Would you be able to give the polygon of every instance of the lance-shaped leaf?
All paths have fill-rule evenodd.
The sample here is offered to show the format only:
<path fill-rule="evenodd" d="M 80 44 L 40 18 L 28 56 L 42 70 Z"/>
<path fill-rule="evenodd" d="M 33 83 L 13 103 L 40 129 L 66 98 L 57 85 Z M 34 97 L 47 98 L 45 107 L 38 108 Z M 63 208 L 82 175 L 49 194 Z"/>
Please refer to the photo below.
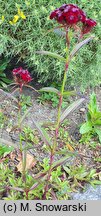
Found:
<path fill-rule="evenodd" d="M 57 167 L 62 165 L 68 161 L 70 161 L 70 158 L 72 158 L 68 155 L 64 157 L 57 161 L 53 163 L 52 168 L 52 169 L 57 168 Z"/>
<path fill-rule="evenodd" d="M 94 38 L 94 36 L 90 36 L 92 37 L 87 38 L 81 42 L 77 44 L 73 50 L 70 55 L 70 58 L 72 58 L 77 52 L 80 48 L 89 42 Z"/>
<path fill-rule="evenodd" d="M 40 185 L 44 184 L 45 179 L 46 181 L 47 175 L 45 175 L 45 176 L 37 180 L 36 184 L 35 182 L 34 184 L 29 190 L 29 191 L 33 190 L 39 186 Z"/>
<path fill-rule="evenodd" d="M 35 180 L 38 179 L 43 178 L 47 173 L 47 171 L 42 171 L 44 172 L 39 172 L 38 174 L 34 175 L 32 173 L 32 175 Z"/>
<path fill-rule="evenodd" d="M 40 184 L 41 183 L 38 182 L 34 183 L 34 184 L 29 190 L 29 191 L 33 190 L 39 186 Z"/>
<path fill-rule="evenodd" d="M 63 94 L 65 96 L 71 96 L 77 94 L 73 91 L 64 91 Z"/>
<path fill-rule="evenodd" d="M 13 99 L 17 104 L 18 102 L 18 101 L 12 94 L 14 93 L 9 93 L 4 91 L 1 89 L 0 88 L 0 93 L 3 95 L 0 97 L 0 101 L 6 99 L 6 98 L 10 98 Z M 17 87 L 16 92 L 18 89 Z"/>
<path fill-rule="evenodd" d="M 77 101 L 72 103 L 63 113 L 60 118 L 60 122 L 61 122 L 72 112 L 86 99 L 82 98 L 78 100 Z"/>
<path fill-rule="evenodd" d="M 31 106 L 24 114 L 21 119 L 20 122 L 21 125 L 22 123 L 28 114 L 32 112 L 30 112 L 32 108 Z"/>
<path fill-rule="evenodd" d="M 60 91 L 53 87 L 46 87 L 42 88 L 38 91 L 41 92 L 50 92 L 55 93 L 59 95 L 60 95 Z"/>
<path fill-rule="evenodd" d="M 65 63 L 66 59 L 64 57 L 58 54 L 47 51 L 41 50 L 43 51 L 36 51 L 37 54 L 47 55 L 51 57 L 56 58 L 61 61 L 64 61 Z"/>
<path fill-rule="evenodd" d="M 94 187 L 96 185 L 101 185 L 101 180 L 93 180 L 89 182 L 91 183 L 90 184 Z"/>
<path fill-rule="evenodd" d="M 58 36 L 65 37 L 66 37 L 66 32 L 64 31 L 59 30 L 61 29 L 54 29 L 54 34 L 55 32 Z"/>
<path fill-rule="evenodd" d="M 47 133 L 44 128 L 42 128 L 34 119 L 32 120 L 34 125 L 38 131 L 40 135 L 42 140 L 43 140 L 44 144 L 45 142 L 46 144 L 50 149 L 51 147 L 51 143 L 49 135 Z"/>
<path fill-rule="evenodd" d="M 3 187 L 7 190 L 12 190 L 17 191 L 24 192 L 24 189 L 17 187 L 5 186 Z"/>

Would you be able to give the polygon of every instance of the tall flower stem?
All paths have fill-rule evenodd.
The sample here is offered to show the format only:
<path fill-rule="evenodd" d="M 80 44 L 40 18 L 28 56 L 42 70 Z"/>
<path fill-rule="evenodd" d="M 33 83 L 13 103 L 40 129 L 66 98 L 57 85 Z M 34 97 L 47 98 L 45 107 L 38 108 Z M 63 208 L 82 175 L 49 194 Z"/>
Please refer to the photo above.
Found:
<path fill-rule="evenodd" d="M 67 77 L 68 63 L 69 62 L 66 62 L 64 76 L 62 86 L 59 100 L 59 104 L 57 118 L 56 129 L 56 133 L 58 137 L 58 132 L 60 121 L 61 111 L 63 99 L 63 95 L 65 87 L 65 85 Z"/>
<path fill-rule="evenodd" d="M 61 111 L 63 99 L 63 95 L 65 87 L 65 85 L 67 78 L 67 74 L 69 63 L 69 54 L 70 40 L 68 34 L 68 30 L 69 29 L 65 28 L 66 36 L 66 55 L 65 70 L 63 80 L 61 90 L 59 101 L 58 113 L 57 117 L 56 130 L 55 129 L 56 133 L 55 131 L 57 137 L 58 137 L 58 133 L 60 122 Z"/>
<path fill-rule="evenodd" d="M 21 94 L 19 94 L 18 105 L 18 121 L 19 135 L 19 140 L 20 150 L 22 154 L 22 144 L 21 131 Z"/>
<path fill-rule="evenodd" d="M 50 159 L 50 165 L 47 176 L 46 183 L 44 190 L 43 199 L 44 201 L 46 198 L 46 196 L 48 191 L 48 187 L 51 175 L 52 167 L 52 166 L 54 159 L 54 155 L 55 151 L 52 149 L 51 148 Z"/>
<path fill-rule="evenodd" d="M 22 178 L 25 183 L 25 187 L 26 185 L 26 152 L 27 154 L 26 149 L 26 145 L 24 151 L 23 149 L 22 162 L 22 169 L 23 167 L 22 174 Z"/>
<path fill-rule="evenodd" d="M 51 175 L 53 160 L 54 162 L 54 157 L 57 145 L 58 132 L 60 123 L 61 109 L 62 107 L 63 95 L 65 87 L 65 85 L 67 77 L 67 72 L 69 63 L 70 62 L 66 61 L 65 68 L 64 76 L 62 85 L 61 90 L 59 101 L 58 112 L 57 116 L 57 120 L 55 128 L 55 132 L 53 144 L 51 151 L 50 158 L 50 166 L 48 172 L 47 182 L 45 187 L 44 190 L 45 191 L 43 197 L 43 199 L 46 199 L 46 195 L 48 191 L 48 187 Z"/>
<path fill-rule="evenodd" d="M 69 63 L 69 57 L 68 59 L 69 51 L 70 41 L 68 37 L 68 31 L 66 31 L 66 40 L 67 50 L 67 54 L 66 52 L 67 56 L 65 66 L 65 70 L 63 80 L 60 94 L 59 101 L 58 111 L 56 124 L 55 127 L 55 132 L 53 144 L 51 151 L 50 158 L 50 166 L 48 172 L 47 181 L 46 185 L 44 189 L 44 192 L 43 199 L 46 199 L 46 194 L 47 196 L 49 182 L 51 177 L 52 165 L 54 161 L 54 157 L 56 150 L 57 146 L 57 142 L 59 127 L 60 123 L 61 111 L 63 99 L 63 95 L 65 87 L 65 85 L 67 78 L 67 74 Z"/>
<path fill-rule="evenodd" d="M 25 183 L 25 187 L 26 185 L 26 147 L 25 145 L 25 150 L 23 151 L 22 141 L 21 128 L 21 99 L 22 91 L 22 87 L 20 87 L 19 95 L 18 108 L 18 120 L 19 134 L 20 149 L 22 156 L 22 179 Z"/>

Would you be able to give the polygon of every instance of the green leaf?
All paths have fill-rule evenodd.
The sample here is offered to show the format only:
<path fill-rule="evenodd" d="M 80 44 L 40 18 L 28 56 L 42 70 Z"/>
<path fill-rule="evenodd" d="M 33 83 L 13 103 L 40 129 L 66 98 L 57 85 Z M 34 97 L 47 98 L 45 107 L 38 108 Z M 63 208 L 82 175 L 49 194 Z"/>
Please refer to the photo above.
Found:
<path fill-rule="evenodd" d="M 0 73 L 0 77 L 6 77 L 6 76 L 1 70 Z"/>
<path fill-rule="evenodd" d="M 65 58 L 58 54 L 47 51 L 42 51 L 44 50 L 40 51 L 36 51 L 37 54 L 47 55 L 51 57 L 56 58 L 61 61 L 64 61 L 65 63 L 66 59 Z"/>
<path fill-rule="evenodd" d="M 87 112 L 87 120 L 90 121 L 91 121 L 91 116 L 90 112 Z"/>
<path fill-rule="evenodd" d="M 68 175 L 69 173 L 70 175 L 71 171 L 67 166 L 63 166 L 63 168 Z"/>
<path fill-rule="evenodd" d="M 98 110 L 95 114 L 95 118 L 97 119 L 101 119 L 101 112 L 99 111 Z"/>
<path fill-rule="evenodd" d="M 2 77 L 2 81 L 3 81 L 8 84 L 10 84 L 12 81 L 4 77 Z M 1 76 L 1 75 L 0 74 L 0 76 Z"/>
<path fill-rule="evenodd" d="M 7 88 L 7 84 L 6 84 L 2 81 L 0 81 L 0 86 L 4 88 Z"/>
<path fill-rule="evenodd" d="M 64 97 L 66 95 L 67 96 L 71 96 L 77 94 L 73 91 L 67 91 L 63 92 Z"/>
<path fill-rule="evenodd" d="M 99 180 L 94 180 L 90 182 L 92 186 L 95 185 L 101 185 L 101 181 Z"/>
<path fill-rule="evenodd" d="M 91 122 L 88 122 L 88 121 L 82 125 L 80 129 L 80 133 L 82 134 L 89 133 L 87 132 L 92 131 L 92 126 Z"/>
<path fill-rule="evenodd" d="M 93 39 L 94 39 L 94 36 L 90 36 L 92 37 L 87 38 L 81 42 L 77 44 L 73 50 L 70 55 L 70 59 L 71 58 L 77 53 L 80 48 L 82 48 L 82 46 L 83 46 L 89 42 Z"/>
<path fill-rule="evenodd" d="M 33 118 L 32 120 L 39 133 L 41 137 L 44 142 L 45 144 L 46 142 L 46 146 L 47 144 L 50 149 L 51 145 L 50 138 L 46 131 L 42 128 L 41 127 Z"/>
<path fill-rule="evenodd" d="M 53 163 L 52 168 L 52 169 L 62 165 L 66 163 L 66 162 L 70 160 L 70 156 L 68 155 L 64 157 L 57 161 Z"/>
<path fill-rule="evenodd" d="M 92 169 L 89 174 L 89 178 L 94 178 L 92 177 L 96 174 L 96 170 L 94 169 Z"/>
<path fill-rule="evenodd" d="M 72 112 L 77 109 L 78 106 L 83 102 L 84 102 L 85 99 L 83 98 L 78 100 L 77 101 L 72 103 L 63 113 L 60 118 L 60 122 L 61 122 Z"/>
<path fill-rule="evenodd" d="M 26 117 L 30 112 L 31 110 L 31 106 L 24 114 L 21 119 L 20 122 L 21 125 L 22 123 Z"/>
<path fill-rule="evenodd" d="M 99 138 L 100 144 L 101 142 L 101 128 L 94 127 L 94 129 L 97 134 Z"/>
<path fill-rule="evenodd" d="M 85 180 L 85 176 L 86 178 L 88 174 L 88 172 L 84 171 L 86 172 L 76 174 L 75 177 L 79 180 Z"/>
<path fill-rule="evenodd" d="M 94 92 L 93 92 L 90 97 L 90 102 L 88 106 L 88 107 L 90 114 L 95 116 L 98 111 L 97 101 L 96 100 L 96 96 Z"/>
<path fill-rule="evenodd" d="M 101 126 L 101 120 L 99 119 L 94 121 L 94 125 L 95 125 L 98 126 L 96 125 Z"/>
<path fill-rule="evenodd" d="M 7 66 L 7 62 L 6 62 L 0 65 L 0 71 L 4 71 L 5 70 Z"/>
<path fill-rule="evenodd" d="M 94 159 L 94 161 L 101 162 L 101 157 L 98 157 Z"/>
<path fill-rule="evenodd" d="M 38 91 L 41 92 L 50 92 L 55 93 L 59 95 L 60 93 L 60 91 L 53 87 L 46 87 L 42 88 Z"/>
<path fill-rule="evenodd" d="M 66 37 L 66 32 L 64 31 L 59 30 L 61 29 L 54 29 L 54 33 L 55 33 L 60 36 L 65 37 Z"/>
<path fill-rule="evenodd" d="M 4 145 L 0 145 L 0 156 L 4 156 L 4 157 L 9 154 L 13 149 L 14 151 L 14 148 L 12 146 L 10 147 Z"/>

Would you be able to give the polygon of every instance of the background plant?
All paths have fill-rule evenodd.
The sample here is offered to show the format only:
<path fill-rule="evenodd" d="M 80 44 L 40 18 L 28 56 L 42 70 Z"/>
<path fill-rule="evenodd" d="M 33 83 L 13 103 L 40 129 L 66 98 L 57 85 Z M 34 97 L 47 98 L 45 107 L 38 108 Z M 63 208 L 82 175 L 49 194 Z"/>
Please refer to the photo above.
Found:
<path fill-rule="evenodd" d="M 4 58 L 3 60 L 0 60 L 0 89 L 2 87 L 3 88 L 7 88 L 7 84 L 11 83 L 11 81 L 7 78 L 5 73 L 4 72 L 7 67 L 9 61 L 8 60 Z"/>
<path fill-rule="evenodd" d="M 51 104 L 52 106 L 52 107 L 56 108 L 58 105 L 59 101 L 59 97 L 55 94 L 50 92 L 50 93 L 43 92 L 38 98 L 37 101 L 42 104 L 46 104 L 44 103 L 47 102 Z M 66 107 L 68 103 L 67 98 L 64 98 L 64 100 L 62 104 L 62 108 L 65 108 Z"/>
<path fill-rule="evenodd" d="M 58 47 L 59 54 L 64 55 L 66 53 L 64 40 L 59 31 L 55 34 L 53 33 L 47 34 L 47 38 L 45 35 L 49 32 L 47 31 L 53 28 L 53 22 L 49 20 L 49 14 L 50 12 L 65 2 L 62 0 L 58 1 L 54 0 L 54 2 L 46 0 L 43 1 L 39 0 L 31 0 L 25 1 L 21 0 L 13 1 L 7 0 L 6 1 L 0 0 L 1 5 L 0 12 L 1 16 L 0 33 L 0 52 L 10 58 L 16 56 L 16 63 L 19 59 L 27 63 L 27 66 L 32 68 L 31 72 L 39 77 L 41 82 L 48 82 L 53 80 L 56 81 L 61 81 L 62 76 L 63 78 L 64 65 L 54 58 L 53 63 L 50 58 L 47 58 L 43 56 L 39 56 L 35 54 L 35 51 L 40 50 L 49 50 L 53 53 Z M 72 3 L 76 3 L 87 12 L 88 16 L 95 19 L 98 24 L 93 32 L 96 34 L 96 38 L 92 44 L 92 42 L 81 50 L 79 55 L 77 57 L 77 61 L 75 64 L 75 57 L 72 61 L 68 74 L 68 87 L 71 83 L 71 85 L 80 86 L 84 89 L 88 86 L 94 86 L 100 83 L 101 77 L 100 69 L 101 67 L 101 63 L 100 56 L 101 52 L 100 39 L 101 31 L 100 25 L 101 19 L 100 4 L 100 0 L 92 1 L 81 0 L 79 5 L 79 1 L 73 0 Z M 18 6 L 27 19 L 19 18 L 13 26 L 8 22 L 13 20 L 14 16 L 18 14 Z M 67 0 L 66 3 L 70 2 Z M 1 17 L 4 16 L 4 19 Z"/>
<path fill-rule="evenodd" d="M 90 98 L 90 102 L 88 106 L 87 119 L 87 121 L 81 126 L 80 131 L 81 134 L 90 134 L 92 135 L 97 134 L 99 138 L 99 139 L 101 143 L 101 113 L 98 107 L 95 93 L 92 93 L 91 97 Z"/>

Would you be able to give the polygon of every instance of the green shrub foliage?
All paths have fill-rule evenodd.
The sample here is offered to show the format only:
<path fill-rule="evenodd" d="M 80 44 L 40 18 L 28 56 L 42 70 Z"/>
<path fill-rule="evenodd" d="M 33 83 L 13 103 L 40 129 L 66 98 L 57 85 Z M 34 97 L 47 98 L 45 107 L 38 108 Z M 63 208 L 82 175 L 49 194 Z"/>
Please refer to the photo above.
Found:
<path fill-rule="evenodd" d="M 38 50 L 45 50 L 53 52 L 58 52 L 59 49 L 59 54 L 65 55 L 65 42 L 64 38 L 59 39 L 60 36 L 53 32 L 47 32 L 55 26 L 55 21 L 49 19 L 49 15 L 51 11 L 60 6 L 64 3 L 70 3 L 69 0 L 64 1 L 64 0 L 57 1 L 57 0 L 21 0 L 0 0 L 0 53 L 7 57 L 11 58 L 16 56 L 16 61 L 20 60 L 26 63 L 28 67 L 31 67 L 31 73 L 34 75 L 35 74 L 39 77 L 39 81 L 44 83 L 53 80 L 57 80 L 61 82 L 61 78 L 63 73 L 63 67 L 62 63 L 55 59 L 50 58 L 46 56 L 41 56 L 34 53 Z M 72 0 L 71 3 L 76 3 L 80 7 L 86 11 L 87 16 L 97 21 L 97 25 L 94 29 L 92 33 L 96 35 L 95 39 L 86 46 L 81 50 L 79 56 L 76 55 L 77 61 L 72 61 L 71 67 L 69 68 L 68 79 L 68 83 L 73 85 L 76 84 L 83 88 L 88 86 L 86 85 L 94 86 L 100 83 L 101 79 L 101 75 L 100 71 L 101 65 L 100 54 L 101 50 L 100 39 L 100 25 L 101 21 L 100 0 L 92 1 L 83 0 L 79 1 L 75 0 Z M 25 20 L 23 16 L 18 19 L 13 26 L 10 21 L 14 21 L 14 16 L 18 14 L 18 7 L 24 14 L 26 18 Z"/>

